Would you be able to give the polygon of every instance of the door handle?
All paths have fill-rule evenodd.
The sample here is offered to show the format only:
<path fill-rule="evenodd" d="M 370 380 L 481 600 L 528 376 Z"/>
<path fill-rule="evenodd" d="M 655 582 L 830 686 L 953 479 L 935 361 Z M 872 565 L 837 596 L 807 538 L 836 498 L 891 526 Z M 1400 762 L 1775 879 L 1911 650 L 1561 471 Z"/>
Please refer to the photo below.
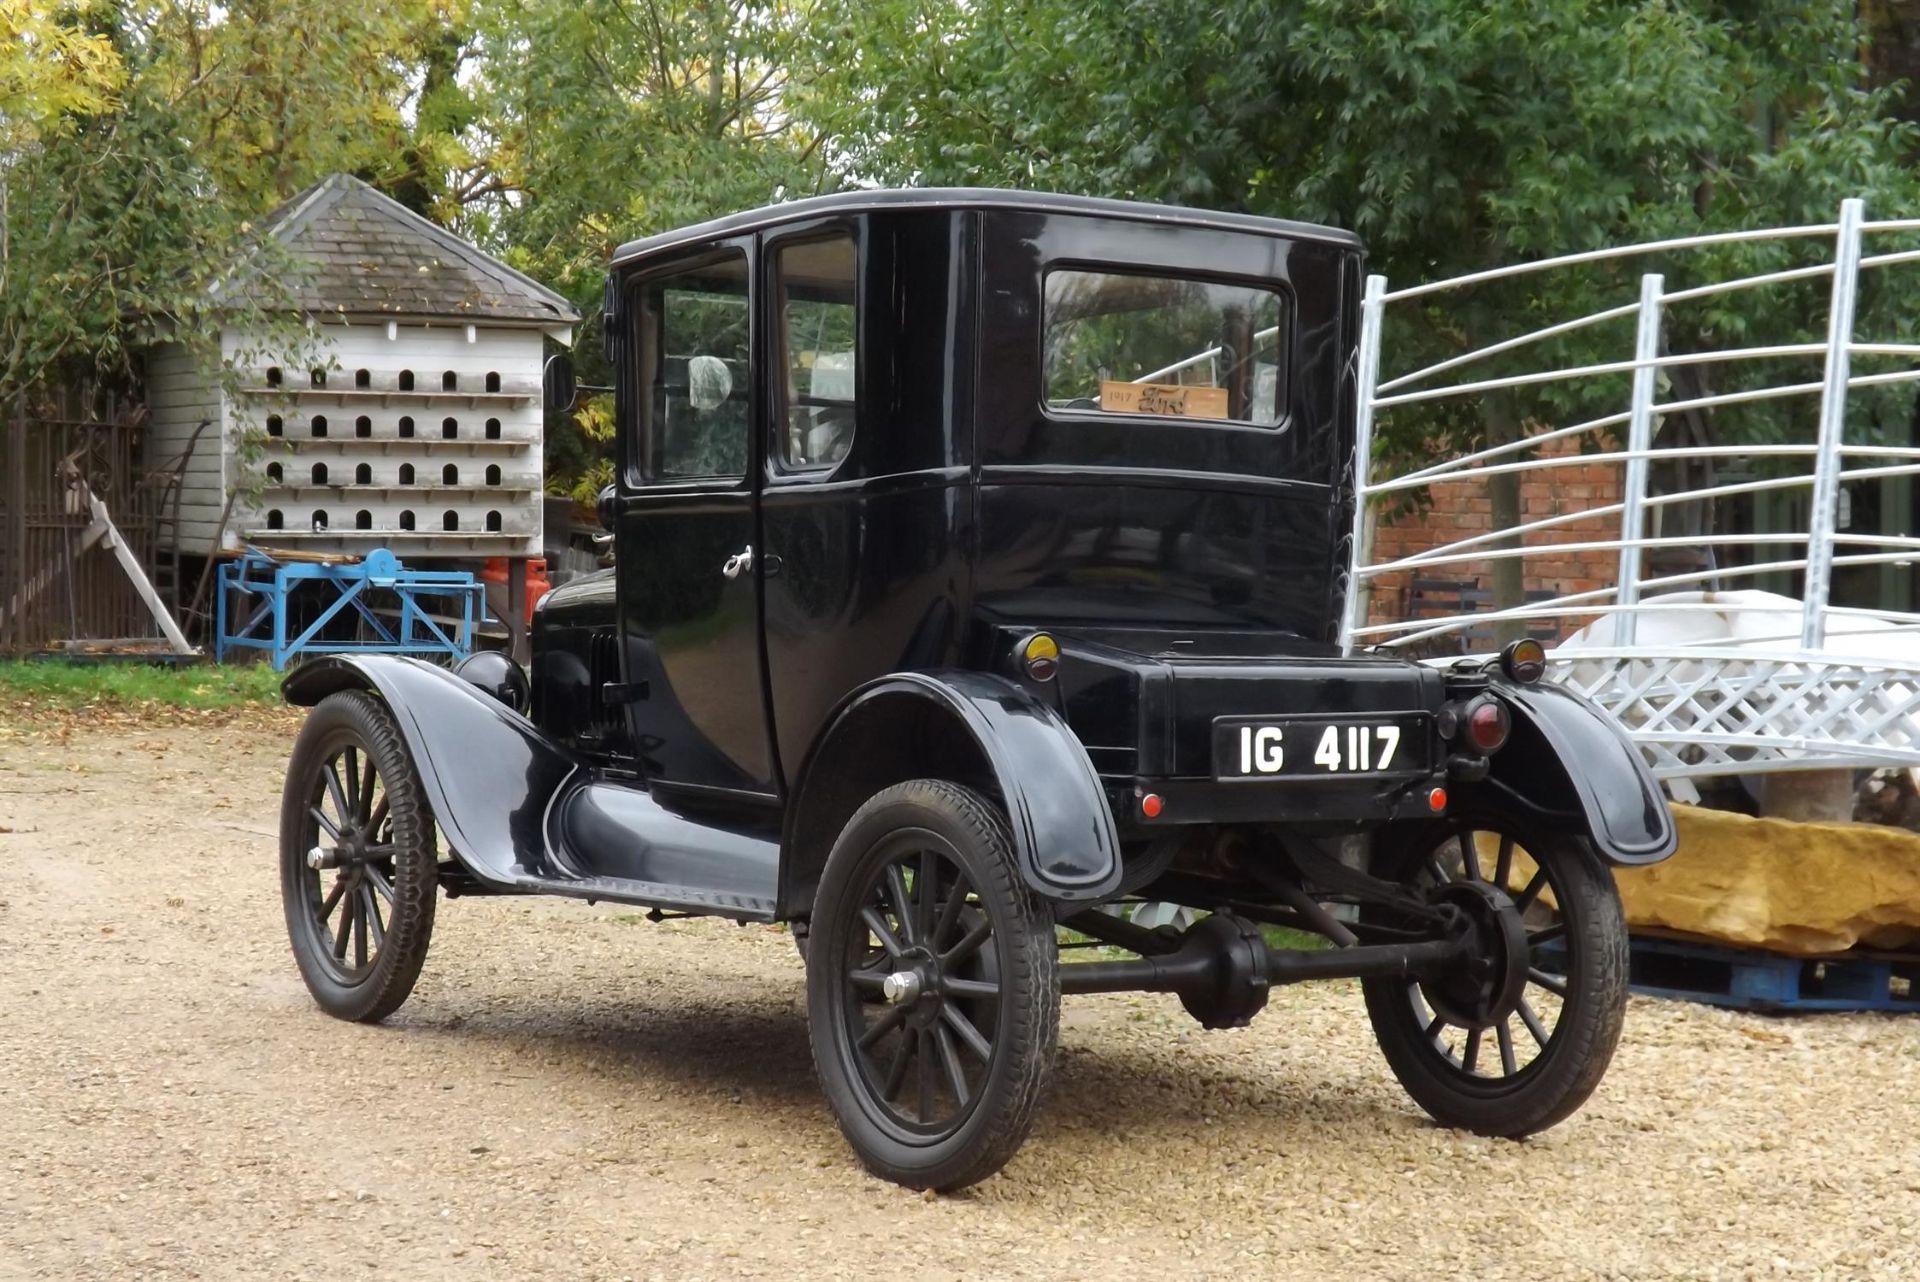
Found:
<path fill-rule="evenodd" d="M 752 568 L 754 557 L 753 546 L 749 544 L 740 552 L 728 557 L 724 563 L 721 571 L 724 577 L 731 580 Z"/>

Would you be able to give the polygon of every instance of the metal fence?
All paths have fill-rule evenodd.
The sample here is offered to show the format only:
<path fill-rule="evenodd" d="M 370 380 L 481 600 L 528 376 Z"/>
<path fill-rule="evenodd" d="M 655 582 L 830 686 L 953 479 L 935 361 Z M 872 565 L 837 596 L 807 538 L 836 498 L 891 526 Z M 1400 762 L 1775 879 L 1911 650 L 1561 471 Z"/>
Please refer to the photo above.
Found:
<path fill-rule="evenodd" d="M 1920 229 L 1920 219 L 1869 221 L 1858 199 L 1845 201 L 1834 223 L 1692 237 L 1563 256 L 1395 290 L 1377 274 L 1366 281 L 1359 355 L 1353 576 L 1339 635 L 1343 651 L 1377 645 L 1409 651 L 1494 626 L 1549 630 L 1554 676 L 1589 693 L 1620 716 L 1663 776 L 1708 775 L 1859 762 L 1920 764 L 1920 610 L 1832 602 L 1835 568 L 1910 566 L 1920 555 L 1909 518 L 1865 531 L 1836 520 L 1843 486 L 1920 476 L 1920 447 L 1849 437 L 1849 400 L 1864 388 L 1920 382 L 1920 345 L 1855 334 L 1862 275 L 1920 261 L 1920 249 L 1866 250 Z M 1820 262 L 1672 288 L 1661 272 L 1641 275 L 1637 297 L 1382 377 L 1393 313 L 1415 310 L 1428 323 L 1441 296 L 1536 273 L 1583 269 L 1649 254 L 1681 266 L 1713 248 L 1765 240 L 1821 252 Z M 1538 422 L 1520 438 L 1392 475 L 1374 474 L 1374 433 L 1387 415 L 1448 402 L 1572 384 L 1615 387 L 1629 382 L 1619 407 L 1567 425 Z M 1383 561 L 1370 558 L 1381 509 L 1434 486 L 1490 485 L 1496 477 L 1552 477 L 1555 469 L 1599 463 L 1621 468 L 1620 496 L 1445 540 Z M 1496 561 L 1573 555 L 1607 558 L 1615 573 L 1605 587 L 1493 603 L 1492 609 L 1413 614 L 1369 600 L 1383 576 L 1487 571 Z M 1674 352 L 1664 323 L 1679 306 L 1823 279 L 1829 281 L 1825 340 Z M 1807 407 L 1811 439 L 1743 443 L 1737 431 L 1699 440 L 1660 431 L 1668 419 L 1764 403 Z M 1805 496 L 1804 520 L 1794 526 L 1650 535 L 1662 510 L 1746 502 L 1777 493 Z M 1495 358 L 1511 366 L 1531 348 L 1595 327 L 1630 323 L 1617 359 L 1464 379 L 1460 370 Z M 1661 384 L 1683 369 L 1818 360 L 1821 377 L 1750 377 L 1738 390 L 1662 397 Z M 1702 460 L 1741 467 L 1734 478 L 1659 488 L 1649 480 L 1656 462 L 1681 475 Z M 1653 569 L 1649 562 L 1682 549 L 1705 556 L 1706 567 Z M 1592 538 L 1594 518 L 1619 521 L 1617 537 Z M 1856 374 L 1868 357 L 1904 366 Z M 1746 589 L 1797 592 L 1797 601 Z"/>
<path fill-rule="evenodd" d="M 140 484 L 137 467 L 140 426 L 121 404 L 70 390 L 30 399 L 22 395 L 0 409 L 0 652 L 24 653 L 67 640 L 113 640 L 158 637 L 155 621 L 111 551 L 102 546 L 82 549 L 82 535 L 92 519 L 86 505 L 62 477 L 62 463 L 73 465 L 112 510 L 117 528 L 150 573 L 152 565 L 153 499 Z"/>

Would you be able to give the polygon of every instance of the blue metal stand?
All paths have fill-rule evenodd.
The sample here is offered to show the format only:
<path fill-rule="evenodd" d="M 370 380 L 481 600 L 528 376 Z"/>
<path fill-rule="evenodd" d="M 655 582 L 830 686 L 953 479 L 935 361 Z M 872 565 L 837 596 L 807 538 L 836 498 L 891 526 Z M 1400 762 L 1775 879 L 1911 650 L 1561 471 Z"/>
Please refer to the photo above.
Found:
<path fill-rule="evenodd" d="M 472 573 L 406 569 L 388 549 L 375 549 L 358 563 L 336 564 L 278 561 L 266 553 L 249 547 L 239 559 L 220 565 L 217 578 L 215 658 L 222 662 L 235 647 L 268 650 L 274 670 L 283 670 L 296 655 L 320 653 L 408 653 L 462 658 L 471 652 L 476 619 L 484 612 L 484 587 Z M 317 618 L 298 635 L 288 638 L 289 599 L 294 590 L 305 583 L 330 586 L 333 595 Z M 350 607 L 372 632 L 372 639 L 334 640 L 319 637 L 326 625 Z M 398 628 L 390 627 L 367 604 L 366 593 L 372 588 L 391 590 L 399 600 Z M 235 592 L 262 599 L 237 627 L 231 625 L 228 602 Z M 444 608 L 434 612 L 423 608 L 424 599 L 433 599 Z M 443 628 L 435 614 L 448 617 L 452 628 Z"/>

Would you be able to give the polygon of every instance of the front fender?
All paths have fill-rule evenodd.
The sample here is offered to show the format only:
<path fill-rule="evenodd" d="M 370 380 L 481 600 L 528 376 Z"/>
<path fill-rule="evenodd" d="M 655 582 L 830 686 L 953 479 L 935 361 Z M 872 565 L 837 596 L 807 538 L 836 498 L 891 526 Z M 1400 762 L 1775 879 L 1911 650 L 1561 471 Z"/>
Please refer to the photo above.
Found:
<path fill-rule="evenodd" d="M 932 772 L 951 776 L 983 773 L 1003 803 L 1021 875 L 1032 888 L 1057 902 L 1102 899 L 1118 886 L 1121 870 L 1119 839 L 1103 788 L 1082 744 L 1059 714 L 1004 678 L 972 671 L 902 672 L 878 679 L 852 692 L 840 705 L 809 752 L 787 812 L 784 901 L 793 912 L 805 913 L 825 855 L 852 811 L 881 788 Z"/>
<path fill-rule="evenodd" d="M 420 776 L 435 820 L 455 856 L 481 882 L 509 889 L 547 872 L 544 814 L 552 795 L 580 763 L 545 738 L 529 721 L 448 670 L 404 656 L 326 656 L 300 666 L 283 681 L 282 694 L 291 705 L 311 706 L 337 691 L 357 689 L 376 692 L 390 709 Z"/>
<path fill-rule="evenodd" d="M 1611 863 L 1630 866 L 1658 862 L 1673 854 L 1678 839 L 1663 793 L 1640 753 L 1609 714 L 1584 697 L 1558 685 L 1497 682 L 1495 688 L 1514 710 L 1513 729 L 1507 744 L 1491 757 L 1488 783 L 1542 809 L 1577 814 L 1596 849 Z"/>

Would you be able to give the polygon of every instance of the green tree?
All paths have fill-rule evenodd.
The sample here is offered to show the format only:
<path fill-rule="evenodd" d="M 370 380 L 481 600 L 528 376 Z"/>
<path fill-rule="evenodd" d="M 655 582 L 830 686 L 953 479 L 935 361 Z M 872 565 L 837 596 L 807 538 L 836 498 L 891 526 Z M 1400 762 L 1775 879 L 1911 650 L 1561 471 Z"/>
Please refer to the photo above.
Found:
<path fill-rule="evenodd" d="M 464 159 L 442 103 L 426 101 L 436 85 L 423 71 L 461 18 L 455 0 L 407 0 L 375 6 L 336 5 L 318 0 L 95 0 L 49 10 L 31 0 L 0 0 L 0 391 L 15 392 L 60 373 L 78 373 L 95 382 L 131 381 L 131 352 L 159 332 L 184 342 L 218 365 L 218 330 L 235 320 L 291 351 L 305 350 L 305 329 L 273 282 L 296 266 L 275 261 L 271 245 L 249 245 L 261 214 L 323 174 L 343 167 L 390 186 L 438 180 Z M 219 293 L 213 288 L 243 251 L 257 260 L 249 289 Z M 432 204 L 434 186 L 417 203 Z"/>
<path fill-rule="evenodd" d="M 531 0 L 498 0 L 475 13 L 473 165 L 451 184 L 461 204 L 455 223 L 475 239 L 571 297 L 587 319 L 576 352 L 586 383 L 610 381 L 598 358 L 600 294 L 609 255 L 629 238 L 816 191 L 829 180 L 820 128 L 794 114 L 811 74 L 809 4 L 786 0 L 587 0 L 563 6 Z M 594 398 L 548 432 L 549 488 L 587 498 L 611 477 L 605 449 L 613 424 L 606 398 Z"/>
<path fill-rule="evenodd" d="M 1881 211 L 1915 209 L 1914 133 L 1892 117 L 1887 91 L 1867 88 L 1858 56 L 1862 30 L 1849 8 L 1795 0 L 1719 4 L 1668 0 L 1318 0 L 1278 6 L 1257 0 L 1121 0 L 1102 6 L 1043 0 L 837 0 L 823 24 L 827 73 L 811 103 L 838 138 L 845 172 L 891 181 L 978 182 L 1125 196 L 1333 222 L 1368 239 L 1372 268 L 1402 285 L 1575 250 L 1733 228 L 1831 219 L 1843 195 L 1863 194 Z M 1389 332 L 1397 370 L 1635 297 L 1634 277 L 1666 263 L 1639 261 L 1455 294 Z M 1624 404 L 1625 377 L 1617 385 L 1558 388 L 1385 417 L 1379 446 L 1403 460 L 1515 438 L 1525 420 Z M 1673 313 L 1672 345 L 1705 350 L 1820 333 L 1825 297 L 1810 289 L 1759 309 L 1746 299 Z M 1625 321 L 1529 354 L 1568 363 L 1617 358 L 1632 332 Z M 1787 249 L 1761 244 L 1722 249 L 1689 269 L 1732 276 L 1782 265 Z M 1888 291 L 1868 299 L 1865 323 L 1905 324 Z M 1517 522 L 1517 484 L 1492 485 L 1496 522 Z M 1519 562 L 1494 562 L 1498 595 L 1519 600 Z"/>

